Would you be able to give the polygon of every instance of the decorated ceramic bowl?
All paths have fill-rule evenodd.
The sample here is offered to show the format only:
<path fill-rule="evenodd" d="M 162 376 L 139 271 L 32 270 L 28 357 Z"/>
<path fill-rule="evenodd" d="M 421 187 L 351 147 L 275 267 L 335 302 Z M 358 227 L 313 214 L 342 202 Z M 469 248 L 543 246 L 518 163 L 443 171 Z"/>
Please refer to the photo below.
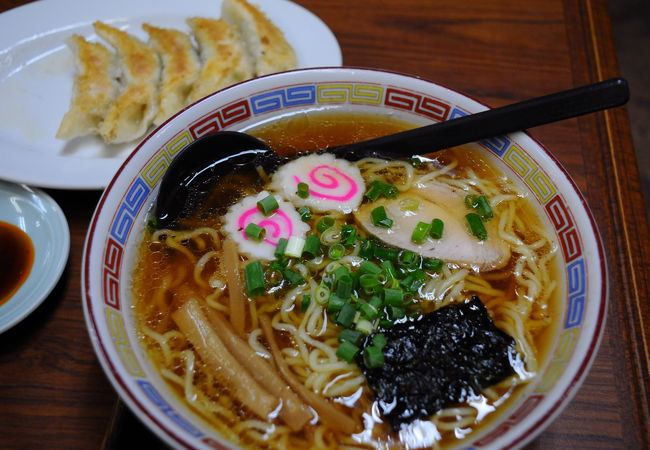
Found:
<path fill-rule="evenodd" d="M 404 420 L 411 406 L 405 405 L 401 419 L 390 418 L 391 412 L 376 389 L 377 371 L 363 358 L 332 357 L 340 343 L 331 338 L 332 354 L 312 354 L 313 364 L 337 367 L 323 383 L 308 362 L 300 371 L 291 366 L 301 351 L 312 351 L 311 344 L 289 349 L 299 338 L 291 335 L 292 328 L 275 318 L 269 323 L 283 338 L 271 342 L 256 317 L 247 319 L 245 332 L 232 332 L 272 372 L 305 404 L 306 419 L 298 425 L 283 417 L 258 417 L 229 394 L 229 386 L 215 390 L 222 378 L 190 371 L 188 355 L 197 350 L 192 363 L 218 371 L 225 357 L 220 353 L 209 364 L 196 341 L 180 336 L 172 322 L 171 329 L 152 331 L 153 325 L 141 316 L 143 294 L 133 293 L 144 284 L 135 274 L 142 270 L 141 242 L 150 235 L 152 209 L 165 170 L 184 147 L 201 136 L 221 130 L 241 130 L 258 133 L 261 124 L 279 124 L 294 133 L 323 116 L 359 119 L 359 124 L 379 118 L 415 127 L 482 111 L 488 107 L 460 93 L 436 83 L 397 73 L 353 68 L 327 68 L 292 71 L 252 80 L 213 94 L 177 114 L 145 139 L 122 165 L 101 197 L 88 231 L 83 260 L 83 306 L 91 340 L 104 371 L 126 404 L 152 430 L 171 446 L 205 448 L 256 447 L 265 442 L 273 446 L 311 447 L 321 444 L 424 446 L 502 448 L 523 446 L 544 429 L 570 401 L 584 379 L 595 356 L 604 324 L 607 298 L 605 262 L 598 232 L 585 202 L 573 181 L 545 147 L 523 132 L 481 141 L 458 149 L 449 156 L 415 163 L 410 175 L 433 169 L 454 178 L 443 170 L 453 160 L 462 166 L 476 160 L 462 156 L 469 151 L 499 174 L 496 180 L 507 181 L 507 196 L 492 199 L 495 213 L 491 227 L 505 221 L 504 197 L 525 199 L 529 207 L 512 220 L 516 229 L 538 226 L 545 230 L 547 241 L 530 244 L 535 255 L 524 257 L 518 232 L 506 239 L 511 259 L 499 266 L 522 277 L 541 269 L 536 289 L 526 279 L 515 290 L 498 285 L 499 275 L 485 275 L 474 266 L 457 262 L 436 273 L 431 270 L 410 300 L 431 313 L 454 296 L 463 298 L 478 290 L 497 328 L 518 328 L 496 309 L 490 296 L 508 295 L 512 304 L 530 305 L 519 338 L 510 359 L 524 361 L 514 375 L 474 390 L 454 404 L 445 403 L 441 408 L 417 405 L 426 412 Z M 297 318 L 319 311 L 333 331 L 341 329 L 337 314 L 321 305 L 302 306 L 306 287 L 281 290 L 280 308 L 288 308 Z M 404 320 L 387 320 L 365 332 L 390 336 L 383 352 L 386 366 L 391 363 L 391 327 Z M 461 271 L 468 277 L 458 289 L 435 294 L 436 282 Z M 348 427 L 329 420 L 327 410 L 309 400 L 313 394 L 353 422 Z M 228 318 L 230 304 L 216 293 L 217 312 Z M 353 377 L 352 388 L 330 389 L 338 377 Z M 168 367 L 156 356 L 164 345 L 169 345 Z M 481 183 L 458 183 L 453 189 L 470 192 Z M 262 304 L 259 296 L 244 299 L 250 311 Z M 208 289 L 224 292 L 223 282 L 216 275 Z M 450 390 L 428 379 L 421 383 L 425 390 L 434 385 L 443 392 Z M 171 309 L 178 308 L 178 294 L 165 297 Z M 312 272 L 320 270 L 311 262 L 294 262 Z M 286 368 L 301 387 L 292 386 L 281 367 Z M 243 377 L 257 377 L 256 370 L 240 369 Z M 206 376 L 213 391 L 199 391 Z M 372 234 L 371 225 L 360 231 L 359 238 Z M 361 261 L 350 255 L 353 270 Z M 357 344 L 364 356 L 368 342 Z M 170 239 L 172 231 L 152 239 Z M 313 183 L 312 192 L 328 183 Z M 239 261 L 256 259 L 248 254 Z M 260 380 L 261 389 L 271 389 Z M 277 354 L 272 347 L 284 347 Z"/>

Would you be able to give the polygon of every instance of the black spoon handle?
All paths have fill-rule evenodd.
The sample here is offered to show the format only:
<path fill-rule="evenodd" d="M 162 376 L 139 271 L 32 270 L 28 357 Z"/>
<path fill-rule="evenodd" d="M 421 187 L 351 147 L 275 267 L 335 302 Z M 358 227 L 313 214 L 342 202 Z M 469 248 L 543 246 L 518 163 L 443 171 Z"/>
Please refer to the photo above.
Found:
<path fill-rule="evenodd" d="M 442 122 L 413 129 L 387 136 L 329 149 L 328 151 L 348 160 L 356 160 L 370 156 L 395 158 L 430 153 L 434 151 L 526 129 L 545 124 L 582 115 L 625 104 L 629 98 L 629 89 L 626 80 L 622 78 L 614 78 L 608 80 L 500 107 Z"/>

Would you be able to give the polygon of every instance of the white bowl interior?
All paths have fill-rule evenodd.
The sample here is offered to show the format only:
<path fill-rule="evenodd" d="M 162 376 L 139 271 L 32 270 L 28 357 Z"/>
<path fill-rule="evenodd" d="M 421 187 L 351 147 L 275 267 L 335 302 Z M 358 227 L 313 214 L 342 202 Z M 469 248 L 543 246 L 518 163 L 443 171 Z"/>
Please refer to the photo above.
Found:
<path fill-rule="evenodd" d="M 150 365 L 136 339 L 130 305 L 130 276 L 135 246 L 141 237 L 147 214 L 156 196 L 159 181 L 175 154 L 189 142 L 206 133 L 222 129 L 241 130 L 261 122 L 297 112 L 330 109 L 386 114 L 420 124 L 445 120 L 485 109 L 484 105 L 454 91 L 434 83 L 405 75 L 364 69 L 334 68 L 300 70 L 256 79 L 217 93 L 180 113 L 149 136 L 126 161 L 102 196 L 88 232 L 83 265 L 83 303 L 88 327 L 97 355 L 114 386 L 138 416 L 171 445 L 206 447 L 213 441 L 228 445 L 194 414 L 176 400 Z M 589 368 L 597 350 L 605 319 L 607 292 L 604 257 L 597 229 L 582 196 L 568 175 L 547 150 L 524 132 L 477 143 L 495 159 L 505 173 L 522 184 L 555 233 L 561 249 L 562 285 L 565 290 L 564 318 L 558 329 L 555 344 L 542 374 L 494 425 L 477 436 L 471 445 L 478 448 L 524 445 L 555 418 L 576 392 Z"/>

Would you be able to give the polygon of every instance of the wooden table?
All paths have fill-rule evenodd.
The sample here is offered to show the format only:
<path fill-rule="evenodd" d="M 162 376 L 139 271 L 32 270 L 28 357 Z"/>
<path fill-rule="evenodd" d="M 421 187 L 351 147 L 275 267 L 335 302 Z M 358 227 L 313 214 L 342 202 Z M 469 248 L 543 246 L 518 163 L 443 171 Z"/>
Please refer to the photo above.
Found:
<path fill-rule="evenodd" d="M 346 0 L 296 0 L 325 20 L 340 42 L 345 65 L 364 66 L 406 72 L 445 84 L 495 106 L 616 76 L 618 72 L 606 0 L 436 0 L 375 0 L 350 2 Z M 649 232 L 626 110 L 619 109 L 536 128 L 530 133 L 546 145 L 568 170 L 584 194 L 598 224 L 608 260 L 610 299 L 606 329 L 596 361 L 577 395 L 555 422 L 529 446 L 533 448 L 650 448 L 649 373 L 650 312 L 648 263 L 650 259 Z M 35 313 L 0 337 L 0 447 L 27 448 L 74 448 L 123 447 L 125 436 L 137 437 L 150 448 L 161 445 L 129 414 L 122 410 L 116 395 L 97 362 L 87 335 L 81 305 L 80 270 L 85 233 L 100 192 L 47 190 L 62 206 L 71 227 L 71 251 L 66 271 L 51 295 Z M 0 0 L 0 12 L 27 2 L 22 0 Z"/>

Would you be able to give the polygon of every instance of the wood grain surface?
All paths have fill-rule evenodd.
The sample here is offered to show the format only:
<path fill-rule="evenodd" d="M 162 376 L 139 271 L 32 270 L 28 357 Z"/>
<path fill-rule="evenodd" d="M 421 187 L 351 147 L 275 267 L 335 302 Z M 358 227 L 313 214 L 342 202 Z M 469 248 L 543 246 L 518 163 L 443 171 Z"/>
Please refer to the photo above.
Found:
<path fill-rule="evenodd" d="M 606 0 L 366 0 L 295 0 L 321 18 L 332 29 L 342 48 L 344 65 L 378 68 L 409 73 L 446 85 L 495 107 L 500 105 L 609 78 L 619 76 Z M 609 300 L 606 330 L 594 365 L 571 403 L 528 448 L 650 448 L 649 376 L 650 308 L 648 227 L 626 110 L 618 109 L 540 127 L 530 131 L 564 165 L 582 191 L 598 225 L 608 261 Z M 121 405 L 95 357 L 86 330 L 81 303 L 80 276 L 82 253 L 86 230 L 101 192 L 47 190 L 64 210 L 71 230 L 71 249 L 67 268 L 52 294 L 29 318 L 0 336 L 0 448 L 126 448 L 137 445 L 146 448 L 164 447 Z M 27 2 L 0 0 L 0 12 Z"/>

